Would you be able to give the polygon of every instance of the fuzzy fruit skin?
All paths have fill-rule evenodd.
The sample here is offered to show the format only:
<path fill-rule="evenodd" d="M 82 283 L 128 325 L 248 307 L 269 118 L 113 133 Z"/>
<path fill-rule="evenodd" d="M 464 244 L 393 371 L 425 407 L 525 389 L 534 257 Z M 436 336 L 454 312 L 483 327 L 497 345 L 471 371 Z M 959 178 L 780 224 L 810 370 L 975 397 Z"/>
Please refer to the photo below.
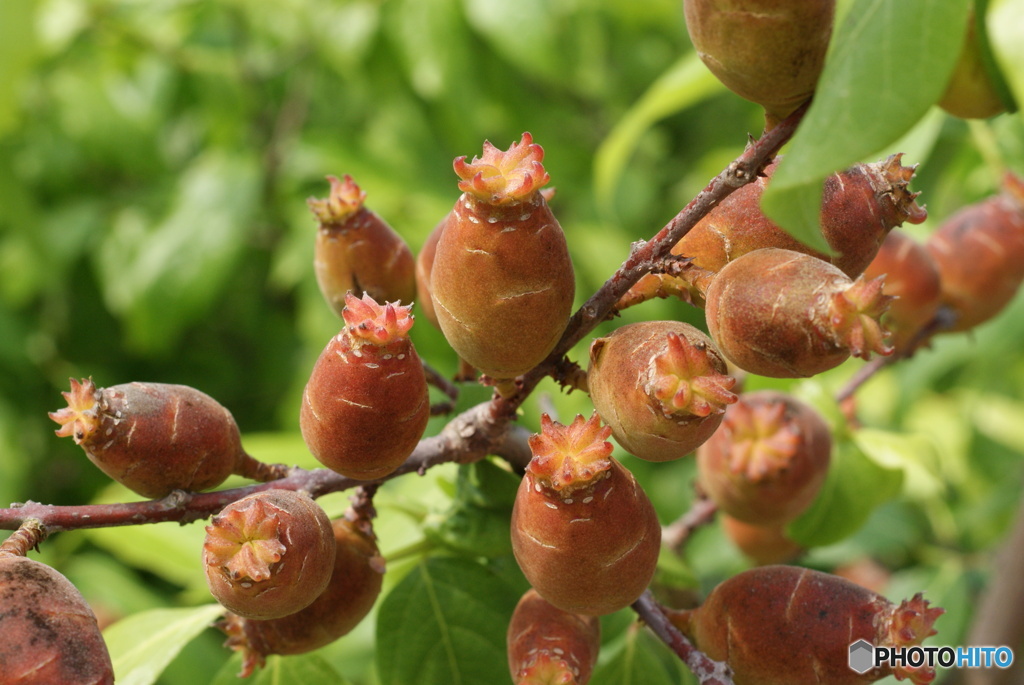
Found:
<path fill-rule="evenodd" d="M 527 580 L 548 602 L 567 612 L 588 615 L 608 614 L 628 606 L 642 594 L 653 577 L 660 548 L 661 528 L 651 502 L 630 472 L 611 456 L 612 445 L 605 441 L 611 429 L 600 428 L 596 414 L 585 425 L 581 416 L 567 428 L 554 423 L 555 429 L 592 431 L 583 439 L 571 438 L 551 451 L 541 445 L 553 423 L 544 414 L 541 435 L 530 438 L 534 456 L 518 489 L 511 518 L 512 551 Z"/>
<path fill-rule="evenodd" d="M 727 536 L 745 556 L 758 565 L 780 564 L 797 558 L 804 550 L 801 546 L 787 537 L 783 526 L 763 526 L 746 523 L 723 513 L 721 519 L 723 528 Z"/>
<path fill-rule="evenodd" d="M 327 587 L 335 563 L 336 547 L 330 521 L 319 505 L 306 494 L 285 490 L 274 489 L 253 494 L 229 504 L 210 522 L 203 548 L 203 566 L 211 593 L 226 608 L 243 617 L 262 620 L 280 618 L 296 612 L 310 605 Z"/>
<path fill-rule="evenodd" d="M 729 390 L 736 381 L 727 375 L 727 364 L 711 339 L 690 324 L 673 321 L 652 321 L 626 325 L 592 343 L 587 375 L 589 392 L 595 407 L 621 446 L 635 456 L 650 461 L 666 461 L 680 458 L 690 453 L 712 435 L 722 420 L 724 405 L 737 398 Z M 702 352 L 709 369 L 704 377 L 713 383 L 711 404 L 702 416 L 685 409 L 676 411 L 655 397 L 652 386 L 658 379 L 659 373 L 654 361 L 667 353 L 669 333 L 679 336 L 691 347 Z"/>
<path fill-rule="evenodd" d="M 73 437 L 93 463 L 110 477 L 144 497 L 161 498 L 177 489 L 199 491 L 220 485 L 237 467 L 245 455 L 241 444 L 239 430 L 230 412 L 211 397 L 191 387 L 181 385 L 136 382 L 97 389 L 91 379 L 71 380 L 71 393 L 64 393 L 70 407 L 49 414 L 52 419 L 63 425 L 56 435 Z"/>
<path fill-rule="evenodd" d="M 434 306 L 430 284 L 432 271 L 438 243 L 448 218 L 446 215 L 435 227 L 428 236 L 416 258 L 415 272 L 419 310 L 420 314 L 426 318 L 435 328 L 440 328 Z"/>
<path fill-rule="evenodd" d="M 437 248 L 431 274 L 431 289 L 437 318 L 446 339 L 461 358 L 495 380 L 516 378 L 540 363 L 555 346 L 569 321 L 575 290 L 574 272 L 562 229 L 539 190 L 548 177 L 539 162 L 543 151 L 536 153 L 534 170 L 521 172 L 528 176 L 544 174 L 527 182 L 530 192 L 491 195 L 471 192 L 472 182 L 482 176 L 470 174 L 479 164 L 464 165 L 463 194 L 456 202 L 445 223 Z M 525 147 L 540 150 L 525 133 L 522 142 L 510 148 L 508 155 Z M 485 161 L 490 149 L 485 147 Z"/>
<path fill-rule="evenodd" d="M 401 334 L 381 345 L 363 342 L 349 326 L 331 339 L 317 360 L 305 389 L 300 414 L 300 427 L 305 442 L 313 455 L 328 468 L 348 477 L 367 481 L 384 477 L 399 467 L 414 450 L 425 430 L 429 416 L 429 392 L 421 360 L 408 337 Z"/>
<path fill-rule="evenodd" d="M 378 301 L 413 301 L 416 295 L 414 258 L 409 247 L 397 232 L 374 212 L 363 205 L 364 194 L 347 174 L 342 181 L 330 176 L 331 196 L 326 200 L 309 199 L 309 203 L 319 220 L 314 253 L 314 269 L 321 294 L 339 317 L 345 306 L 345 295 L 350 292 L 360 296 L 365 292 Z"/>
<path fill-rule="evenodd" d="M 964 119 L 993 117 L 1007 110 L 1006 106 L 1000 97 L 984 63 L 977 25 L 978 20 L 983 21 L 984 17 L 978 18 L 972 6 L 962 50 L 947 87 L 938 105 L 949 114 Z"/>
<path fill-rule="evenodd" d="M 226 645 L 243 653 L 243 670 L 239 677 L 246 677 L 264 664 L 266 655 L 272 654 L 289 655 L 306 653 L 328 644 L 349 633 L 370 611 L 381 591 L 385 561 L 380 555 L 372 530 L 358 520 L 339 518 L 333 522 L 333 532 L 337 550 L 333 571 L 328 586 L 309 606 L 295 613 L 274 620 L 251 620 L 229 613 L 221 627 L 229 637 Z"/>
<path fill-rule="evenodd" d="M 764 107 L 769 129 L 811 97 L 820 75 L 831 35 L 835 6 L 834 0 L 684 0 L 683 4 L 687 27 L 692 43 L 706 66 L 733 92 Z"/>
<path fill-rule="evenodd" d="M 507 648 L 510 673 L 515 685 L 538 685 L 554 682 L 570 685 L 586 685 L 589 681 L 598 656 L 600 644 L 600 623 L 597 617 L 580 615 L 562 611 L 545 600 L 533 588 L 522 596 L 515 609 L 507 631 Z"/>
<path fill-rule="evenodd" d="M 885 277 L 884 293 L 895 297 L 881 321 L 890 332 L 890 343 L 899 352 L 909 352 L 909 346 L 918 332 L 935 316 L 941 301 L 941 285 L 938 269 L 933 259 L 925 247 L 907 234 L 894 230 L 887 237 L 875 258 L 864 272 L 866 278 Z"/>
<path fill-rule="evenodd" d="M 711 335 L 721 352 L 732 362 L 748 372 L 776 378 L 809 377 L 838 366 L 852 354 L 867 358 L 872 353 L 889 354 L 893 351 L 883 343 L 885 333 L 876 320 L 884 311 L 888 301 L 881 293 L 882 281 L 865 281 L 861 275 L 854 283 L 836 267 L 810 256 L 788 250 L 765 248 L 747 254 L 727 264 L 712 281 L 707 293 L 706 318 Z"/>
<path fill-rule="evenodd" d="M 699 222 L 673 247 L 672 253 L 693 259 L 694 265 L 713 274 L 721 270 L 727 263 L 757 249 L 772 247 L 805 253 L 831 263 L 852 279 L 860 275 L 874 258 L 889 231 L 905 222 L 922 223 L 928 214 L 915 201 L 917 195 L 906 190 L 915 168 L 902 166 L 899 155 L 894 155 L 881 162 L 857 165 L 841 172 L 837 172 L 824 179 L 820 220 L 822 237 L 835 254 L 825 255 L 798 241 L 769 219 L 760 209 L 761 199 L 780 160 L 776 158 L 756 180 L 736 190 Z"/>
<path fill-rule="evenodd" d="M 968 330 L 996 316 L 1015 296 L 1024 277 L 1024 181 L 1008 174 L 1001 193 L 961 209 L 946 220 L 925 244 L 939 271 L 943 303 L 958 314 L 952 330 Z"/>
<path fill-rule="evenodd" d="M 39 562 L 20 556 L 0 555 L 0 653 L 0 685 L 51 685 L 55 683 L 73 683 L 77 685 L 108 685 L 115 682 L 111 660 L 93 612 L 77 589 L 61 573 Z"/>
<path fill-rule="evenodd" d="M 698 478 L 702 488 L 723 512 L 746 523 L 767 526 L 780 526 L 793 520 L 809 507 L 816 497 L 827 475 L 831 457 L 832 443 L 829 426 L 815 409 L 788 395 L 772 389 L 742 394 L 739 401 L 727 409 L 722 424 L 713 436 L 697 449 Z"/>
<path fill-rule="evenodd" d="M 858 685 L 872 682 L 891 673 L 887 666 L 859 675 L 848 666 L 849 645 L 861 638 L 877 646 L 916 644 L 934 632 L 930 626 L 943 610 L 931 608 L 918 596 L 897 607 L 882 596 L 836 576 L 793 566 L 764 566 L 740 573 L 717 586 L 698 609 L 671 613 L 671 621 L 709 657 L 730 664 L 736 685 Z M 920 685 L 933 680 L 935 671 L 924 668 L 916 670 L 906 669 L 898 674 Z M 903 625 L 908 633 L 902 638 L 889 631 Z"/>

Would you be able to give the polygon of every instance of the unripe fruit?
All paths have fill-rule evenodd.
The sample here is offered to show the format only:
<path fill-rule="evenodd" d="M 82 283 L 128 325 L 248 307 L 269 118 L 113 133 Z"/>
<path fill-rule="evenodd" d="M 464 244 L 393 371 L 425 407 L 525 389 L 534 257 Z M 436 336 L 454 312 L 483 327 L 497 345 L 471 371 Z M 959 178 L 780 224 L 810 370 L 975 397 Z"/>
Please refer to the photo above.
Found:
<path fill-rule="evenodd" d="M 537 365 L 554 348 L 569 321 L 575 288 L 573 269 L 562 230 L 539 190 L 550 179 L 542 164 L 543 151 L 526 132 L 519 143 L 502 152 L 485 142 L 483 156 L 468 164 L 462 156 L 453 163 L 463 192 L 448 217 L 436 250 L 431 276 L 431 288 L 438 322 L 447 340 L 462 359 L 500 383 L 515 378 Z"/>
<path fill-rule="evenodd" d="M 961 118 L 988 118 L 998 115 L 1007 109 L 997 90 L 994 80 L 986 66 L 983 58 L 977 22 L 985 19 L 977 16 L 972 6 L 965 37 L 963 47 L 946 89 L 938 105 L 948 113 Z"/>
<path fill-rule="evenodd" d="M 908 348 L 918 332 L 935 316 L 941 301 L 941 289 L 939 273 L 934 261 L 925 247 L 908 235 L 894 230 L 887 237 L 875 258 L 865 271 L 864 276 L 869 279 L 884 277 L 884 293 L 895 298 L 880 321 L 890 333 L 890 345 L 899 352 L 910 352 Z"/>
<path fill-rule="evenodd" d="M 428 236 L 416 258 L 415 273 L 417 289 L 417 302 L 420 308 L 420 312 L 435 328 L 440 328 L 434 307 L 430 283 L 437 246 L 448 218 L 446 215 L 435 227 Z"/>
<path fill-rule="evenodd" d="M 513 552 L 526 578 L 542 597 L 564 611 L 588 615 L 608 614 L 628 606 L 643 593 L 653 576 L 659 554 L 661 530 L 654 508 L 630 472 L 611 456 L 610 428 L 601 426 L 596 413 L 588 421 L 579 415 L 568 427 L 551 421 L 546 414 L 541 418 L 542 432 L 529 438 L 533 456 L 518 490 L 512 514 L 511 529 Z"/>
<path fill-rule="evenodd" d="M 392 228 L 375 213 L 364 206 L 365 194 L 348 174 L 343 181 L 329 175 L 330 193 L 327 199 L 310 198 L 307 203 L 319 222 L 315 246 L 314 264 L 317 281 L 324 298 L 339 316 L 345 306 L 345 295 L 350 292 L 358 297 L 366 293 L 378 302 L 393 301 L 414 301 L 416 294 L 414 258 L 407 244 Z"/>
<path fill-rule="evenodd" d="M 62 393 L 69 406 L 48 415 L 62 427 L 55 432 L 59 436 L 71 436 L 84 450 L 89 459 L 107 475 L 140 495 L 151 498 L 162 497 L 177 489 L 199 491 L 220 485 L 230 474 L 240 472 L 252 459 L 242 449 L 238 428 L 230 412 L 208 395 L 187 386 L 156 383 L 131 383 L 97 389 L 92 379 L 70 380 L 71 391 Z"/>
<path fill-rule="evenodd" d="M 735 379 L 727 375 L 726 363 L 709 337 L 689 324 L 671 321 L 653 321 L 626 325 L 592 342 L 587 377 L 589 392 L 595 407 L 623 448 L 638 457 L 651 461 L 667 461 L 685 456 L 710 437 L 721 421 L 725 406 L 737 400 L 730 390 L 735 384 Z"/>
<path fill-rule="evenodd" d="M 597 660 L 600 643 L 600 622 L 596 617 L 573 614 L 554 607 L 531 588 L 522 596 L 515 609 L 507 631 L 507 647 L 510 672 L 514 685 L 549 685 L 555 683 L 570 685 L 587 685 Z"/>
<path fill-rule="evenodd" d="M 802 553 L 803 548 L 787 536 L 783 525 L 756 525 L 744 522 L 725 514 L 721 518 L 724 531 L 729 538 L 744 555 L 758 565 L 778 564 L 793 560 Z"/>
<path fill-rule="evenodd" d="M 853 282 L 837 268 L 811 256 L 787 250 L 767 248 L 749 253 L 727 264 L 713 280 L 708 290 L 706 312 L 708 327 L 721 352 L 736 365 L 750 373 L 779 378 L 808 377 L 838 366 L 851 355 L 868 359 L 871 353 L 889 354 L 893 351 L 883 343 L 886 333 L 877 322 L 891 298 L 882 294 L 883 279 L 868 281 L 862 276 Z"/>
<path fill-rule="evenodd" d="M 1007 173 L 1001 193 L 966 207 L 949 217 L 929 239 L 925 245 L 939 270 L 943 303 L 954 311 L 958 317 L 952 330 L 967 330 L 995 316 L 1013 299 L 1024 277 L 1024 180 Z"/>
<path fill-rule="evenodd" d="M 77 685 L 107 685 L 115 682 L 111 660 L 93 612 L 77 589 L 57 571 L 39 562 L 20 556 L 11 556 L 0 553 L 0 679 L 0 685 L 51 685 L 57 683 L 73 683 Z"/>
<path fill-rule="evenodd" d="M 742 394 L 737 402 L 728 408 L 721 426 L 709 440 L 697 449 L 698 477 L 702 488 L 724 513 L 747 523 L 761 525 L 782 525 L 794 519 L 809 507 L 819 492 L 827 474 L 831 456 L 832 442 L 829 427 L 814 408 L 774 389 Z"/>
<path fill-rule="evenodd" d="M 307 447 L 322 464 L 343 475 L 365 481 L 381 478 L 396 470 L 414 450 L 425 429 L 429 416 L 429 393 L 422 363 L 408 337 L 413 321 L 409 308 L 394 304 L 379 305 L 366 294 L 361 300 L 349 294 L 343 316 L 347 326 L 328 343 L 315 365 L 304 392 L 300 416 L 300 428 Z"/>
<path fill-rule="evenodd" d="M 688 32 L 698 54 L 707 67 L 733 92 L 765 107 L 767 127 L 771 128 L 812 96 L 821 72 L 831 35 L 835 6 L 833 0 L 685 0 L 683 4 Z"/>
<path fill-rule="evenodd" d="M 263 620 L 283 617 L 308 607 L 327 586 L 335 562 L 336 548 L 330 522 L 323 510 L 307 494 L 275 489 L 255 493 L 229 504 L 206 527 L 206 537 L 203 547 L 203 565 L 210 591 L 217 600 L 229 610 L 243 617 Z"/>
<path fill-rule="evenodd" d="M 263 666 L 267 654 L 291 655 L 306 653 L 328 644 L 349 633 L 370 611 L 380 592 L 385 568 L 369 521 L 354 516 L 340 518 L 332 523 L 337 552 L 329 584 L 310 605 L 300 611 L 277 619 L 265 620 L 248 619 L 229 613 L 220 626 L 228 636 L 227 646 L 243 653 L 243 669 L 239 677 L 248 677 L 255 668 Z"/>
<path fill-rule="evenodd" d="M 671 621 L 711 659 L 726 661 L 732 669 L 735 683 L 746 685 L 855 685 L 869 683 L 893 673 L 899 681 L 908 678 L 916 685 L 929 684 L 935 677 L 934 668 L 880 667 L 860 675 L 849 667 L 849 646 L 861 638 L 878 647 L 906 647 L 920 644 L 923 639 L 936 633 L 931 626 L 944 610 L 930 607 L 920 594 L 897 606 L 873 592 L 841 578 L 817 571 L 791 566 L 766 566 L 743 572 L 717 586 L 698 609 L 670 613 Z"/>

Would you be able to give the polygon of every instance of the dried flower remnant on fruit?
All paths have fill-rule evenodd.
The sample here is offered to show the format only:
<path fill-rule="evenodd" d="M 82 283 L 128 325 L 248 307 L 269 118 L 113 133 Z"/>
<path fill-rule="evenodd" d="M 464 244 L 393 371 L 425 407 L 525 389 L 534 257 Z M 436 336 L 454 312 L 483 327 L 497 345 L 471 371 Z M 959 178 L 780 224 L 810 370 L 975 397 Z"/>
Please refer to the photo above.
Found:
<path fill-rule="evenodd" d="M 539 189 L 550 179 L 542 164 L 543 151 L 526 132 L 521 141 L 504 152 L 485 142 L 483 157 L 468 163 L 461 157 L 453 163 L 463 191 L 443 224 L 431 268 L 429 286 L 437 319 L 444 336 L 461 359 L 490 378 L 502 394 L 513 391 L 513 379 L 539 364 L 556 345 L 569 320 L 575 291 L 574 273 L 563 231 Z"/>
<path fill-rule="evenodd" d="M 152 498 L 164 497 L 175 489 L 198 491 L 218 486 L 233 472 L 253 477 L 250 468 L 256 463 L 242 448 L 239 430 L 231 413 L 209 395 L 187 386 L 157 383 L 128 383 L 99 389 L 91 379 L 70 380 L 71 391 L 61 393 L 69 405 L 48 415 L 61 426 L 55 433 L 62 437 L 72 437 L 83 449 L 89 459 L 107 475 L 140 495 Z"/>
<path fill-rule="evenodd" d="M 365 206 L 366 193 L 346 174 L 342 180 L 329 175 L 330 191 L 326 199 L 309 198 L 307 204 L 319 223 L 314 250 L 314 267 L 318 285 L 324 298 L 339 316 L 345 305 L 345 294 L 368 294 L 378 301 L 412 301 L 416 295 L 415 260 L 407 244 L 382 218 Z"/>
<path fill-rule="evenodd" d="M 248 618 L 265 620 L 279 618 L 307 607 L 327 587 L 336 556 L 336 547 L 329 520 L 321 508 L 307 495 L 291 491 L 275 489 L 255 493 L 230 504 L 207 525 L 203 553 L 203 565 L 211 592 L 220 603 L 235 613 Z"/>
<path fill-rule="evenodd" d="M 916 685 L 925 685 L 935 678 L 934 668 L 878 668 L 861 675 L 848 668 L 849 645 L 861 638 L 878 647 L 915 646 L 934 633 L 933 624 L 944 610 L 932 607 L 919 595 L 896 606 L 878 594 L 836 576 L 795 566 L 766 566 L 745 571 L 719 584 L 697 610 L 669 611 L 669 619 L 710 658 L 728 662 L 737 683 L 761 683 L 775 685 L 795 683 L 828 683 L 832 685 L 864 685 L 894 673 L 899 680 L 908 679 Z"/>
<path fill-rule="evenodd" d="M 528 200 L 551 180 L 542 163 L 544 153 L 541 147 L 533 142 L 532 136 L 528 132 L 523 134 L 520 143 L 512 143 L 507 151 L 502 151 L 486 140 L 483 144 L 483 155 L 467 163 L 465 155 L 454 160 L 455 173 L 461 178 L 458 184 L 459 189 L 495 206 Z"/>
<path fill-rule="evenodd" d="M 884 356 L 893 353 L 893 348 L 886 343 L 888 333 L 879 322 L 880 317 L 888 310 L 890 302 L 895 298 L 883 293 L 884 277 L 868 280 L 861 276 L 846 290 L 833 293 L 829 305 L 833 335 L 836 342 L 848 348 L 853 356 L 868 359 L 873 351 Z"/>
<path fill-rule="evenodd" d="M 368 295 L 364 294 L 361 299 L 349 294 L 346 298 L 346 306 L 342 313 L 349 334 L 354 345 L 368 343 L 379 346 L 385 346 L 408 337 L 408 333 L 414 323 L 411 313 L 411 306 L 402 306 L 398 303 L 379 304 Z"/>
<path fill-rule="evenodd" d="M 275 509 L 270 507 L 261 500 L 255 500 L 251 505 L 243 509 L 235 509 L 215 517 L 213 525 L 207 526 L 208 537 L 203 545 L 210 562 L 218 565 L 226 571 L 234 581 L 249 579 L 255 582 L 267 581 L 271 576 L 271 566 L 281 561 L 287 549 L 280 539 L 280 523 Z"/>
<path fill-rule="evenodd" d="M 653 357 L 648 390 L 662 405 L 664 413 L 669 416 L 686 412 L 699 417 L 705 417 L 713 413 L 723 413 L 727 405 L 736 401 L 737 397 L 731 390 L 737 379 L 719 372 L 706 353 L 706 344 L 694 343 L 672 331 L 667 335 L 667 348 L 663 353 Z"/>
<path fill-rule="evenodd" d="M 607 440 L 611 433 L 611 427 L 602 426 L 596 414 L 588 420 L 579 414 L 568 427 L 554 422 L 544 413 L 541 418 L 541 433 L 529 437 L 529 444 L 534 456 L 527 468 L 541 486 L 557 492 L 564 497 L 570 496 L 578 489 L 590 486 L 595 479 L 603 478 L 611 464 L 610 459 L 613 447 Z"/>
<path fill-rule="evenodd" d="M 579 416 L 567 427 L 542 417 L 542 433 L 530 441 L 534 456 L 519 487 L 512 513 L 511 530 L 513 552 L 526 578 L 543 598 L 565 612 L 600 616 L 623 608 L 637 599 L 652 579 L 660 547 L 661 528 L 651 503 L 632 475 L 610 455 L 609 433 L 595 413 L 588 421 Z"/>

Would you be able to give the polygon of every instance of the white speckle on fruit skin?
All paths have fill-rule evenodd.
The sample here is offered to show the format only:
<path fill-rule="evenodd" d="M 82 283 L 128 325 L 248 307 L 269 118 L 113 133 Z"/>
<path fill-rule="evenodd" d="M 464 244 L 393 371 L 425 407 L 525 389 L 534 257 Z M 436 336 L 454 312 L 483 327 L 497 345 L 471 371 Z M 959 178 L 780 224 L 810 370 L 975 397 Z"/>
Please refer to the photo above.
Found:
<path fill-rule="evenodd" d="M 555 510 L 559 509 L 557 505 L 551 502 L 545 501 L 544 504 L 550 508 Z"/>
<path fill-rule="evenodd" d="M 593 496 L 587 496 L 589 497 L 585 497 L 582 501 L 583 504 L 588 504 L 594 500 Z"/>

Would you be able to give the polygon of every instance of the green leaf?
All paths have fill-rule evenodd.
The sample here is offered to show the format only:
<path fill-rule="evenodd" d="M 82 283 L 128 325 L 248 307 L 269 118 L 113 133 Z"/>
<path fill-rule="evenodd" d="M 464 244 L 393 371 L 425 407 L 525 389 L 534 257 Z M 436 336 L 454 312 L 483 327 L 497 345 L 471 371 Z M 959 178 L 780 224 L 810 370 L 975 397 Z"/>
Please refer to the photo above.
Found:
<path fill-rule="evenodd" d="M 121 685 L 149 685 L 154 682 L 185 645 L 205 630 L 225 610 L 218 603 L 194 608 L 157 609 L 130 616 L 109 626 L 103 634 L 111 655 L 117 682 Z"/>
<path fill-rule="evenodd" d="M 1024 102 L 1024 26 L 1024 0 L 989 0 L 985 24 L 994 59 L 1013 96 L 1017 103 Z M 1003 85 L 997 82 L 997 87 Z"/>
<path fill-rule="evenodd" d="M 474 464 L 460 465 L 452 507 L 438 520 L 429 522 L 424 531 L 428 536 L 455 550 L 469 555 L 493 558 L 512 553 L 509 531 L 511 512 L 520 481 L 514 474 L 500 468 L 490 461 L 485 460 Z"/>
<path fill-rule="evenodd" d="M 842 25 L 838 27 L 811 107 L 797 131 L 762 200 L 763 211 L 795 237 L 811 245 L 820 245 L 818 218 L 821 182 L 828 175 L 874 155 L 909 131 L 940 98 L 960 52 L 971 0 L 856 0 Z"/>
<path fill-rule="evenodd" d="M 645 630 L 635 623 L 627 630 L 623 643 L 613 656 L 596 669 L 591 682 L 595 685 L 676 685 L 679 681 L 679 668 L 670 668 L 664 658 L 666 650 L 665 646 Z"/>
<path fill-rule="evenodd" d="M 36 32 L 34 26 L 37 3 L 31 2 L 0 2 L 0 72 L 3 76 L 0 80 L 0 137 L 17 125 L 19 117 L 19 91 L 25 79 L 29 74 L 37 54 Z"/>
<path fill-rule="evenodd" d="M 256 671 L 248 680 L 241 681 L 237 675 L 241 670 L 241 655 L 237 654 L 229 660 L 218 673 L 210 685 L 237 685 L 243 682 L 247 685 L 293 685 L 299 683 L 310 685 L 347 685 L 348 681 L 341 676 L 323 657 L 315 653 L 290 656 L 269 655 L 265 667 Z"/>
<path fill-rule="evenodd" d="M 930 439 L 925 435 L 906 432 L 902 433 L 866 428 L 854 432 L 852 438 L 859 448 L 877 464 L 893 469 L 903 470 L 905 482 L 903 488 L 907 495 L 922 499 L 941 497 L 945 490 L 944 484 L 936 475 L 939 468 L 937 455 Z"/>
<path fill-rule="evenodd" d="M 516 591 L 485 568 L 465 560 L 449 558 L 431 558 L 419 564 L 389 594 L 380 605 L 377 627 L 377 664 L 382 685 L 471 685 L 508 680 L 505 634 L 507 625 L 519 596 Z"/>
<path fill-rule="evenodd" d="M 888 468 L 877 463 L 858 448 L 854 442 L 844 440 L 835 445 L 829 473 L 818 497 L 808 510 L 788 526 L 787 533 L 793 540 L 807 547 L 823 546 L 837 542 L 856 532 L 865 522 L 876 507 L 894 497 L 900 492 L 903 478 L 903 470 Z"/>
<path fill-rule="evenodd" d="M 678 61 L 662 74 L 620 120 L 602 143 L 595 154 L 594 167 L 595 194 L 605 211 L 611 212 L 615 196 L 615 191 L 623 171 L 644 133 L 657 121 L 683 110 L 701 101 L 724 87 L 703 64 L 695 53 L 690 53 Z"/>

